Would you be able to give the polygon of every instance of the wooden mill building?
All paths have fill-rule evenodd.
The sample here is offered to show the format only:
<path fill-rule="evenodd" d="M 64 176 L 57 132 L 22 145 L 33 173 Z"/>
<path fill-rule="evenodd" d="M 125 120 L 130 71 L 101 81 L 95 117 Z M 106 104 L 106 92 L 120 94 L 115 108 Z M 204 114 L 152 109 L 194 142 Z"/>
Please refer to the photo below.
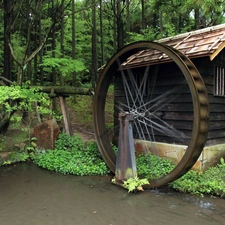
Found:
<path fill-rule="evenodd" d="M 192 60 L 202 77 L 206 86 L 210 108 L 209 129 L 207 141 L 202 155 L 199 160 L 203 165 L 205 160 L 209 164 L 216 162 L 220 158 L 225 156 L 225 24 L 220 25 L 198 30 L 159 40 L 157 42 L 171 46 L 180 51 Z M 159 64 L 167 70 L 169 67 L 174 66 L 162 55 L 164 54 L 158 55 L 158 58 L 152 56 L 151 52 L 147 52 L 150 50 L 143 50 L 132 56 L 129 61 L 125 62 L 124 66 L 131 68 L 134 71 L 139 71 L 148 65 Z"/>

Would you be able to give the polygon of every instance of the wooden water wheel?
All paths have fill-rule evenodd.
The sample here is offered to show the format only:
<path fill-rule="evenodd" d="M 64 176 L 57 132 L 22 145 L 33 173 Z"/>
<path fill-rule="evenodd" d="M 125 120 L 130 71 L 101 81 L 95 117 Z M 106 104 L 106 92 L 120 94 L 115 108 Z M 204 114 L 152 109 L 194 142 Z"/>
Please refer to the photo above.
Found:
<path fill-rule="evenodd" d="M 209 114 L 209 107 L 206 89 L 200 74 L 192 62 L 184 55 L 178 51 L 168 46 L 153 42 L 142 41 L 127 45 L 112 56 L 104 68 L 98 81 L 95 93 L 93 105 L 93 120 L 96 139 L 103 158 L 111 170 L 115 173 L 116 156 L 111 143 L 116 142 L 118 135 L 118 112 L 127 112 L 133 114 L 134 120 L 133 124 L 134 142 L 137 157 L 142 153 L 146 155 L 146 162 L 149 167 L 150 178 L 150 183 L 149 187 L 156 187 L 161 186 L 178 178 L 187 172 L 195 163 L 202 151 L 207 139 Z M 174 162 L 174 166 L 168 171 L 159 175 L 154 170 L 156 164 L 162 162 L 156 157 L 165 157 L 170 159 Z M 134 55 L 138 62 L 138 55 L 142 52 L 148 52 L 148 55 L 152 60 L 138 68 L 138 63 L 131 64 Z M 113 99 L 113 106 L 110 107 L 108 99 Z M 109 117 L 112 119 L 111 123 L 107 121 Z"/>

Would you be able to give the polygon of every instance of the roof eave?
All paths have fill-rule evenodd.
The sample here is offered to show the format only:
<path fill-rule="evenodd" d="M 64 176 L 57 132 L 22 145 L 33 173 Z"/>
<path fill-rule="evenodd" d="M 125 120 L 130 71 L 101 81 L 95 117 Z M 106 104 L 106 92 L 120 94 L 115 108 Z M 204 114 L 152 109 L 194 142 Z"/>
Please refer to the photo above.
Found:
<path fill-rule="evenodd" d="M 224 42 L 220 45 L 219 46 L 211 55 L 209 55 L 211 62 L 225 47 L 225 42 Z"/>

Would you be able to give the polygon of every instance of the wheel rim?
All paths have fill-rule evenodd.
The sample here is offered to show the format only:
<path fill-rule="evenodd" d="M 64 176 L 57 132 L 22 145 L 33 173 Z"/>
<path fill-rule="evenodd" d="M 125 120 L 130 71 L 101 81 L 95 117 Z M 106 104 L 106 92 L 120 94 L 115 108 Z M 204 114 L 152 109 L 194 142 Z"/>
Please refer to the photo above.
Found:
<path fill-rule="evenodd" d="M 201 153 L 207 138 L 209 113 L 207 95 L 204 83 L 199 73 L 191 61 L 178 51 L 167 46 L 153 42 L 137 42 L 126 46 L 116 53 L 107 63 L 99 79 L 95 92 L 93 104 L 93 122 L 95 135 L 98 146 L 105 161 L 111 170 L 115 171 L 116 156 L 110 143 L 112 141 L 109 135 L 106 118 L 107 108 L 106 100 L 107 101 L 110 84 L 119 81 L 117 86 L 123 83 L 121 90 L 122 95 L 115 94 L 114 99 L 114 113 L 116 116 L 119 111 L 127 111 L 134 114 L 135 119 L 133 127 L 136 150 L 141 146 L 141 151 L 146 152 L 146 145 L 148 148 L 147 154 L 151 147 L 153 154 L 160 155 L 159 149 L 161 144 L 166 142 L 166 148 L 170 147 L 174 148 L 181 145 L 185 146 L 182 155 L 173 169 L 167 173 L 159 176 L 150 178 L 150 183 L 149 187 L 158 187 L 174 180 L 178 178 L 188 171 L 194 164 Z M 161 66 L 157 72 L 157 66 L 150 66 L 143 67 L 140 75 L 136 72 L 125 68 L 119 70 L 121 64 L 125 61 L 132 55 L 142 50 L 153 49 L 167 55 L 176 65 L 180 72 L 181 76 L 175 77 L 167 77 L 168 70 L 164 73 Z M 176 118 L 183 117 L 178 120 L 185 120 L 188 128 L 183 129 L 181 124 L 177 123 L 175 118 L 167 118 L 171 110 Z M 178 104 L 182 106 L 178 111 L 186 110 L 185 104 L 188 104 L 188 112 L 174 112 L 173 107 L 175 108 Z M 162 86 L 157 85 L 163 81 L 172 83 L 169 85 Z M 114 131 L 114 137 L 119 136 L 115 128 Z M 114 129 L 117 125 L 117 119 L 114 120 Z M 173 149 L 169 154 L 178 154 Z M 183 99 L 183 104 L 179 103 L 180 99 Z M 125 96 L 123 101 L 121 96 Z M 193 118 L 193 122 L 189 121 Z M 180 80 L 175 82 L 174 80 Z"/>

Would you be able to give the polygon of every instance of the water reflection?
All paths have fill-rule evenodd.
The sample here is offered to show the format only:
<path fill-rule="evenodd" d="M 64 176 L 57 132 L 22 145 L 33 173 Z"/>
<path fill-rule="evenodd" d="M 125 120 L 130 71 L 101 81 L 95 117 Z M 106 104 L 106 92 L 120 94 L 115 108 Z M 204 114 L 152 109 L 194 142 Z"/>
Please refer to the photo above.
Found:
<path fill-rule="evenodd" d="M 225 205 L 224 199 L 201 198 L 191 195 L 177 193 L 167 189 L 148 190 L 142 193 L 132 194 L 128 194 L 126 190 L 111 184 L 111 176 L 97 177 L 81 177 L 59 174 L 41 169 L 32 164 L 17 164 L 19 165 L 0 168 L 0 198 L 1 202 L 0 207 L 0 216 L 1 224 L 6 225 L 75 225 L 140 225 L 151 224 L 158 225 L 162 225 L 166 224 L 171 225 L 200 225 L 201 223 L 205 225 L 225 225 Z"/>

